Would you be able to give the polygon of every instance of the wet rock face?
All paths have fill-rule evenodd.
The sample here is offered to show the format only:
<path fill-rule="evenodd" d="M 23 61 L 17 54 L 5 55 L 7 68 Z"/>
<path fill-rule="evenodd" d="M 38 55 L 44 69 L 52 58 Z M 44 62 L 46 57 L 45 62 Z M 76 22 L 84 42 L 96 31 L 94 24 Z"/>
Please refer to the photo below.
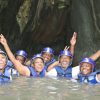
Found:
<path fill-rule="evenodd" d="M 71 11 L 71 25 L 73 29 L 73 30 L 78 32 L 78 36 L 76 48 L 75 53 L 75 61 L 78 62 L 84 57 L 88 57 L 95 52 L 100 49 L 100 28 L 99 23 L 100 25 L 99 21 L 100 17 L 99 14 L 100 16 L 100 10 L 99 12 L 100 6 L 97 4 L 100 3 L 100 1 L 90 0 L 76 0 L 72 2 Z M 100 65 L 100 61 L 100 60 L 96 63 L 99 63 L 98 65 Z"/>
<path fill-rule="evenodd" d="M 1 14 L 0 15 L 0 32 L 2 32 L 6 37 L 9 42 L 10 46 L 11 46 L 12 50 L 16 51 L 18 49 L 23 49 L 27 50 L 30 54 L 38 51 L 39 53 L 41 49 L 42 48 L 46 46 L 51 46 L 59 52 L 60 49 L 64 48 L 66 42 L 68 45 L 67 38 L 67 30 L 68 28 L 68 33 L 70 31 L 69 24 L 69 20 L 67 19 L 69 11 L 70 4 L 70 0 L 15 0 L 17 1 L 10 0 L 6 0 L 5 2 L 2 0 L 2 2 L 0 2 L 1 7 L 0 10 Z"/>
<path fill-rule="evenodd" d="M 100 15 L 100 10 L 99 12 L 100 7 L 100 5 L 99 7 L 100 1 L 98 0 L 14 0 L 0 0 L 0 32 L 4 34 L 8 41 L 10 46 L 13 51 L 14 52 L 19 49 L 25 49 L 29 54 L 30 55 L 34 54 L 36 52 L 40 52 L 43 47 L 48 46 L 53 47 L 57 54 L 65 45 L 69 45 L 69 41 L 74 31 L 78 32 L 77 44 L 75 50 L 75 60 L 74 64 L 76 64 L 80 61 L 82 57 L 90 56 L 93 53 L 100 49 Z M 96 62 L 100 65 L 99 63 L 100 61 Z"/>

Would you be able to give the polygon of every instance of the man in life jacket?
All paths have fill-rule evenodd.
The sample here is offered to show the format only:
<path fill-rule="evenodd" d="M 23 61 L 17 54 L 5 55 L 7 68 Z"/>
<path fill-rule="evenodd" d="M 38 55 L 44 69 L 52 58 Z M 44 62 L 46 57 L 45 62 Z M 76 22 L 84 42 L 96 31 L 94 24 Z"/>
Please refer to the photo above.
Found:
<path fill-rule="evenodd" d="M 7 65 L 8 58 L 5 52 L 0 49 L 0 82 L 7 82 L 11 80 L 12 80 L 11 74 L 9 70 L 10 70 L 10 67 L 8 66 Z"/>

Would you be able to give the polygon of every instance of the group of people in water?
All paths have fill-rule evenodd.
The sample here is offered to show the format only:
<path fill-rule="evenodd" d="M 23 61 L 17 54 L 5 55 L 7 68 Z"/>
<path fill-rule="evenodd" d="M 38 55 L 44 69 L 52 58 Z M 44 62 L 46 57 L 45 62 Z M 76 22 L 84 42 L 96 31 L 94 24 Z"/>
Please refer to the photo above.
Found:
<path fill-rule="evenodd" d="M 99 50 L 95 53 L 89 57 L 83 58 L 78 65 L 79 66 L 73 67 L 72 67 L 74 52 L 75 45 L 76 43 L 77 34 L 75 31 L 70 41 L 70 47 L 65 47 L 64 50 L 61 50 L 58 56 L 58 60 L 54 59 L 54 51 L 52 48 L 48 47 L 43 48 L 43 50 L 38 54 L 33 55 L 33 56 L 30 60 L 28 64 L 27 65 L 26 61 L 28 57 L 28 54 L 23 50 L 19 50 L 14 54 L 13 54 L 8 45 L 7 41 L 3 35 L 1 33 L 0 38 L 0 44 L 3 45 L 4 48 L 6 52 L 5 52 L 2 50 L 0 50 L 0 82 L 7 82 L 11 81 L 13 76 L 18 76 L 22 75 L 23 77 L 27 76 L 28 77 L 34 77 L 32 78 L 39 77 L 56 77 L 65 78 L 71 80 L 73 79 L 81 83 L 98 84 L 100 83 L 100 71 L 98 70 L 96 70 L 96 65 L 95 61 L 100 57 L 100 50 Z"/>

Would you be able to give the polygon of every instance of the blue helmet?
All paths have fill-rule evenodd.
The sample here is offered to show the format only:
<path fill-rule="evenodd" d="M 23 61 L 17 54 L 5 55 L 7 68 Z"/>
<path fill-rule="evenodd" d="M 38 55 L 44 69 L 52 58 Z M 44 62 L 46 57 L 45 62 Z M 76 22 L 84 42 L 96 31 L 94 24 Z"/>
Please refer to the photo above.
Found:
<path fill-rule="evenodd" d="M 42 53 L 46 52 L 51 54 L 54 55 L 54 50 L 53 49 L 49 47 L 45 47 L 44 49 L 43 47 Z"/>
<path fill-rule="evenodd" d="M 42 57 L 41 53 L 33 55 L 33 57 L 31 59 L 31 63 L 37 58 L 41 58 L 43 61 L 44 63 L 44 61 Z"/>
<path fill-rule="evenodd" d="M 81 66 L 81 63 L 86 63 L 84 62 L 91 64 L 92 66 L 93 71 L 95 69 L 95 65 L 96 65 L 94 61 L 90 58 L 83 58 L 81 62 L 80 63 Z"/>
<path fill-rule="evenodd" d="M 19 50 L 14 54 L 16 55 L 23 56 L 21 57 L 27 58 L 28 54 L 23 50 Z"/>
<path fill-rule="evenodd" d="M 59 57 L 64 56 L 62 55 L 68 56 L 72 58 L 73 58 L 73 57 L 72 53 L 68 50 L 62 50 L 64 51 L 60 51 Z"/>
<path fill-rule="evenodd" d="M 65 55 L 66 56 L 71 57 L 72 58 L 69 64 L 69 67 L 71 65 L 73 60 L 73 56 L 72 53 L 68 50 L 63 50 L 62 52 L 61 50 L 58 58 L 58 61 L 60 57 Z"/>

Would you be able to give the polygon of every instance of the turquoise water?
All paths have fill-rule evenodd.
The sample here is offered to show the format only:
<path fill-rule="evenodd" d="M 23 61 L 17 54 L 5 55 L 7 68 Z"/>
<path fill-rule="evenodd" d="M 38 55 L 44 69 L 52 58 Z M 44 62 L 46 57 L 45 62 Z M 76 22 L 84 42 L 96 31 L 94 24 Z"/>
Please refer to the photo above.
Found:
<path fill-rule="evenodd" d="M 70 80 L 63 79 L 59 79 L 43 78 L 34 78 L 18 77 L 19 78 L 14 78 L 12 82 L 7 84 L 1 84 L 0 87 L 0 100 L 99 100 L 100 98 L 100 85 L 95 85 L 81 84 L 69 81 Z"/>

